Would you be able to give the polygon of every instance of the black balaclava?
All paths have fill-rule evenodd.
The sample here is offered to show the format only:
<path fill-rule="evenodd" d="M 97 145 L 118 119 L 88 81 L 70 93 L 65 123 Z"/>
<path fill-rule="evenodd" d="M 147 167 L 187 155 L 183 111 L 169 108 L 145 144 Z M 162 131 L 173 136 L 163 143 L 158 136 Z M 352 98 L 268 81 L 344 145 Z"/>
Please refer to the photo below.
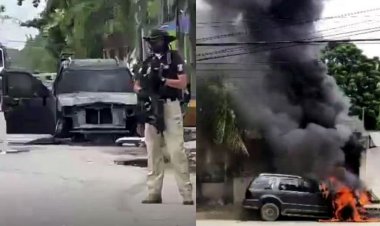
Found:
<path fill-rule="evenodd" d="M 151 48 L 154 53 L 163 53 L 167 51 L 168 49 L 168 45 L 164 38 L 158 38 L 160 39 L 150 40 L 149 43 Z"/>

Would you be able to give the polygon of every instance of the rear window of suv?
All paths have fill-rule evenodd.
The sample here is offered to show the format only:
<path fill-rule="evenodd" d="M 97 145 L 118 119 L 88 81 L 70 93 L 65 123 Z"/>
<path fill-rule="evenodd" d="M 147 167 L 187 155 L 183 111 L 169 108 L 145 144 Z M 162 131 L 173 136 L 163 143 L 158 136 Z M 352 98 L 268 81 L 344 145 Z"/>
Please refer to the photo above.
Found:
<path fill-rule="evenodd" d="M 264 176 L 263 176 L 255 179 L 252 183 L 251 187 L 254 189 L 262 190 L 267 189 L 273 189 L 273 187 L 276 181 L 276 178 Z"/>

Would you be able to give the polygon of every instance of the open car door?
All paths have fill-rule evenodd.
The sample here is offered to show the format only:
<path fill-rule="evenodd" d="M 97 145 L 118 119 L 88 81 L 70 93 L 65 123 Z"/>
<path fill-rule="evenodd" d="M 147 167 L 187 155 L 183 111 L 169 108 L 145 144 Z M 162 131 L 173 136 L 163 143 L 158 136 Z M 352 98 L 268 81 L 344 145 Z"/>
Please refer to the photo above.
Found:
<path fill-rule="evenodd" d="M 30 73 L 21 71 L 9 71 L 5 70 L 2 74 L 2 91 L 3 97 L 2 108 L 5 114 L 7 125 L 7 134 L 53 134 L 55 129 L 55 108 L 54 106 L 55 102 L 53 96 L 47 87 L 43 85 L 41 81 L 36 78 Z"/>

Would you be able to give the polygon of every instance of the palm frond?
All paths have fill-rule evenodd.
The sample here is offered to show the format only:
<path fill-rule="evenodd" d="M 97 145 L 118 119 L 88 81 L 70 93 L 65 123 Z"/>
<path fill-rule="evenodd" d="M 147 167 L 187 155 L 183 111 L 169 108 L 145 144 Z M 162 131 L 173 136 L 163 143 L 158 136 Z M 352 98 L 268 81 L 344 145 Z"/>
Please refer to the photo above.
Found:
<path fill-rule="evenodd" d="M 211 144 L 216 146 L 223 145 L 226 149 L 236 153 L 248 155 L 248 151 L 242 137 L 242 131 L 239 127 L 236 118 L 232 105 L 231 99 L 227 87 L 219 80 L 210 80 L 203 83 L 199 83 L 198 90 L 199 97 L 198 100 L 200 111 L 197 117 L 198 119 L 197 123 L 199 134 L 204 139 L 208 139 Z"/>

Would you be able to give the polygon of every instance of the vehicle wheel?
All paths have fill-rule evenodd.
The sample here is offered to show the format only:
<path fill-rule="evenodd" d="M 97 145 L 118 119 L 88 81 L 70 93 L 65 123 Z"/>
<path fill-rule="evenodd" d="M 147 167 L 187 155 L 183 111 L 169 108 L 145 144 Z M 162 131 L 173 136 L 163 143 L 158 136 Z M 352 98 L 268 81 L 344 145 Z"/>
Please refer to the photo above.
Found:
<path fill-rule="evenodd" d="M 260 211 L 261 219 L 265 221 L 275 221 L 279 218 L 280 214 L 280 209 L 276 204 L 272 203 L 266 203 L 261 207 Z"/>

